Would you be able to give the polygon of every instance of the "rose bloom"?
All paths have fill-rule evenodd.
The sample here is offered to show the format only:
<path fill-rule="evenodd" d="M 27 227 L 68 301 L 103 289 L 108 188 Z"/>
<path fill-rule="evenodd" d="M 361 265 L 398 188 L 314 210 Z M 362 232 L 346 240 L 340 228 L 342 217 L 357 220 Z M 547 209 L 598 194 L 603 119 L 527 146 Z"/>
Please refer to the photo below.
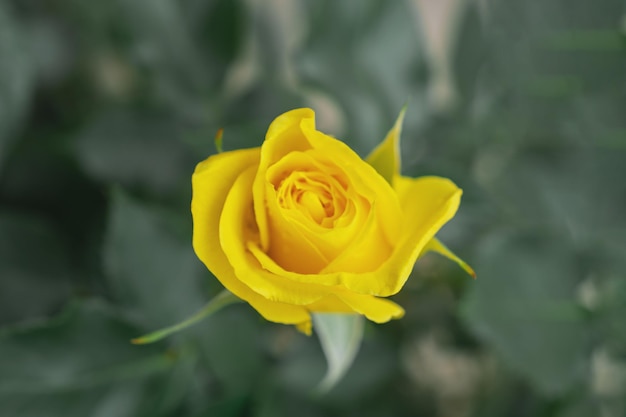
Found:
<path fill-rule="evenodd" d="M 306 334 L 311 333 L 311 313 L 357 313 L 379 324 L 404 315 L 402 307 L 385 298 L 399 292 L 408 278 L 417 259 L 429 250 L 437 251 L 455 260 L 472 273 L 470 269 L 435 238 L 437 231 L 455 215 L 462 192 L 451 180 L 438 177 L 407 178 L 399 174 L 399 136 L 403 113 L 382 144 L 364 161 L 344 143 L 317 130 L 312 109 L 296 109 L 277 117 L 271 124 L 261 147 L 216 154 L 198 164 L 192 178 L 193 246 L 198 257 L 229 291 L 247 302 L 269 321 L 295 325 Z"/>

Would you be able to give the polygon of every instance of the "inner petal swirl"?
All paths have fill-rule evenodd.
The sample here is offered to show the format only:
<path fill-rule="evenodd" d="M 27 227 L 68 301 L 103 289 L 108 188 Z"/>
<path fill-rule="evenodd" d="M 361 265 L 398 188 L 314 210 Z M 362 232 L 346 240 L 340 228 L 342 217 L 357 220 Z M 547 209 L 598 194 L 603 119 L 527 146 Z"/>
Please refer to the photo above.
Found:
<path fill-rule="evenodd" d="M 326 156 L 314 150 L 290 152 L 268 168 L 265 175 L 266 183 L 265 203 L 268 215 L 269 245 L 266 253 L 278 264 L 287 270 L 303 273 L 317 273 L 323 269 L 350 246 L 355 236 L 360 234 L 370 215 L 371 205 L 353 184 L 349 175 Z"/>
<path fill-rule="evenodd" d="M 291 216 L 302 221 L 309 221 L 324 228 L 331 228 L 336 226 L 336 220 L 344 214 L 347 204 L 346 191 L 338 180 L 326 173 L 315 171 L 299 170 L 288 173 L 274 185 L 277 194 L 279 206 Z"/>

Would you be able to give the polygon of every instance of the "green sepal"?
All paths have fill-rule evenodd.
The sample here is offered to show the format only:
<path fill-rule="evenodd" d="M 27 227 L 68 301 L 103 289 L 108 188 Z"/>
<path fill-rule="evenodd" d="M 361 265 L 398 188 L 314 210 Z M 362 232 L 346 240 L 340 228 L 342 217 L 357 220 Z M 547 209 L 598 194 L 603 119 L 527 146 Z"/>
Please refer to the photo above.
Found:
<path fill-rule="evenodd" d="M 369 155 L 366 159 L 367 163 L 377 170 L 377 172 L 386 179 L 389 184 L 393 185 L 393 178 L 401 173 L 400 137 L 403 121 L 407 108 L 406 103 L 401 110 L 399 115 L 394 125 L 388 133 L 385 138 Z"/>
<path fill-rule="evenodd" d="M 444 256 L 458 264 L 459 266 L 473 278 L 476 279 L 476 273 L 466 262 L 461 259 L 450 250 L 440 241 L 436 238 L 434 238 L 425 246 L 423 253 L 430 251 L 436 252 Z"/>

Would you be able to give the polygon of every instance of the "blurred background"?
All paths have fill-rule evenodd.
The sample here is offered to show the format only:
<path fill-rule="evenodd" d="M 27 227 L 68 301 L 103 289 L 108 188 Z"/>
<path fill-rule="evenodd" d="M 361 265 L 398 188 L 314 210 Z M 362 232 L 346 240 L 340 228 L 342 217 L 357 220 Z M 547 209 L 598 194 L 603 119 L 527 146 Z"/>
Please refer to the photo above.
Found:
<path fill-rule="evenodd" d="M 626 55 L 626 3 L 622 0 L 418 0 L 414 1 L 332 0 L 0 0 L 0 417 L 274 416 L 617 417 L 626 415 Z M 213 137 L 223 127 L 225 150 L 259 146 L 273 117 L 300 105 L 316 109 L 319 129 L 340 138 L 364 156 L 384 137 L 405 102 L 409 103 L 402 139 L 403 172 L 408 176 L 438 175 L 451 178 L 465 190 L 460 212 L 439 237 L 478 271 L 474 282 L 455 265 L 433 254 L 420 260 L 404 290 L 393 298 L 408 311 L 404 319 L 383 325 L 367 324 L 364 343 L 352 369 L 330 394 L 319 399 L 308 395 L 325 373 L 325 361 L 317 338 L 302 336 L 291 327 L 265 322 L 247 305 L 230 306 L 195 327 L 153 345 L 133 346 L 129 339 L 186 318 L 221 289 L 195 256 L 191 247 L 190 178 L 196 163 L 215 152 Z"/>

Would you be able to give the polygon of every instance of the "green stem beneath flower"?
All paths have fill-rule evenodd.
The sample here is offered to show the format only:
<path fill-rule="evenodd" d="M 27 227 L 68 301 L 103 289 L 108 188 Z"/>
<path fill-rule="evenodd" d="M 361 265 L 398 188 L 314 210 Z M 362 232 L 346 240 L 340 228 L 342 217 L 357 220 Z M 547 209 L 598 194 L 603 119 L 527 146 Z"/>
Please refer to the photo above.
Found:
<path fill-rule="evenodd" d="M 174 325 L 155 331 L 137 338 L 131 339 L 131 343 L 136 344 L 149 344 L 160 340 L 174 333 L 193 325 L 228 305 L 242 301 L 240 299 L 228 291 L 224 290 L 212 299 L 200 310 L 190 317 L 183 321 Z"/>

